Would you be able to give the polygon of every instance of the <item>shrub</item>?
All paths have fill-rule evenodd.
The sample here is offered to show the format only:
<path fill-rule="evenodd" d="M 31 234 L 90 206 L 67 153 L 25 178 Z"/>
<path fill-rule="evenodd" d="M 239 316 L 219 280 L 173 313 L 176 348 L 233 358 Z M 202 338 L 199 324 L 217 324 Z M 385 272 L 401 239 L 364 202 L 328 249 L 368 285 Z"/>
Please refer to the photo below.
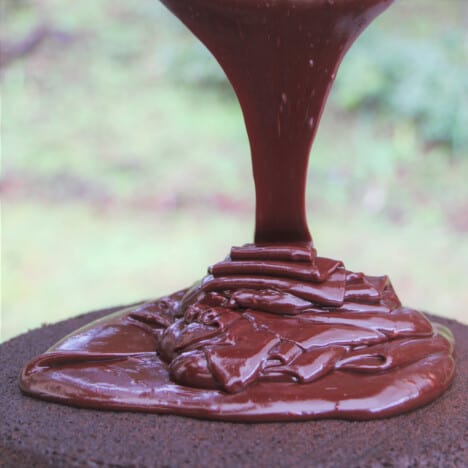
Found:
<path fill-rule="evenodd" d="M 397 123 L 399 119 L 411 120 L 424 143 L 447 145 L 454 156 L 468 155 L 468 79 L 467 52 L 462 32 L 453 32 L 438 41 L 434 40 L 407 38 L 381 33 L 367 34 L 358 46 L 351 50 L 338 77 L 333 96 L 333 103 L 341 108 L 360 113 L 385 115 Z"/>

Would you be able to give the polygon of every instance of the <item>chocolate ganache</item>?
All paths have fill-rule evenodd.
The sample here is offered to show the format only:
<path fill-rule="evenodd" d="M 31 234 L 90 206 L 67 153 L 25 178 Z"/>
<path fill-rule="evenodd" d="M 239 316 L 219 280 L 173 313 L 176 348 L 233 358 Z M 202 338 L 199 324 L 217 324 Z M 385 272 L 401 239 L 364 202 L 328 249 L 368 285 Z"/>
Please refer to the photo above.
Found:
<path fill-rule="evenodd" d="M 309 152 L 331 84 L 342 57 L 359 34 L 393 0 L 162 0 L 203 42 L 220 62 L 236 92 L 242 108 L 250 142 L 256 191 L 256 218 L 255 243 L 232 248 L 227 258 L 209 268 L 208 275 L 191 289 L 129 307 L 79 329 L 27 364 L 20 377 L 21 391 L 37 397 L 84 407 L 169 413 L 216 419 L 251 421 L 294 420 L 327 417 L 367 419 L 394 415 L 422 405 L 438 397 L 450 384 L 454 377 L 453 338 L 448 328 L 429 322 L 422 313 L 402 306 L 387 276 L 374 277 L 348 271 L 341 261 L 318 256 L 308 230 L 305 213 L 305 185 Z"/>

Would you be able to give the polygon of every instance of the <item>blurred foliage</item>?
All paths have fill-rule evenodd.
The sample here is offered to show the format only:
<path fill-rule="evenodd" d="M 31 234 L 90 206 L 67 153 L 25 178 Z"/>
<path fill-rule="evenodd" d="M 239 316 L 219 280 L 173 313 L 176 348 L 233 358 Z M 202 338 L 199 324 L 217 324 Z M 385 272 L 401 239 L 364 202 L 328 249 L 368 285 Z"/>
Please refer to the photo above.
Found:
<path fill-rule="evenodd" d="M 231 89 L 224 73 L 218 63 L 213 58 L 208 50 L 199 41 L 190 41 L 175 49 L 169 45 L 162 46 L 162 51 L 161 62 L 164 72 L 166 78 L 173 81 L 196 87 L 218 88 L 222 91 L 226 89 Z"/>
<path fill-rule="evenodd" d="M 377 116 L 397 121 L 403 120 L 412 122 L 425 144 L 443 144 L 448 146 L 452 155 L 468 157 L 468 49 L 465 31 L 451 31 L 437 40 L 428 41 L 427 38 L 399 37 L 389 33 L 373 30 L 371 34 L 366 35 L 360 46 L 350 51 L 345 73 L 338 76 L 334 97 L 336 105 L 349 111 L 356 111 L 371 118 Z"/>
<path fill-rule="evenodd" d="M 156 296 L 189 284 L 205 273 L 206 266 L 224 256 L 230 245 L 251 240 L 254 203 L 248 143 L 240 109 L 218 65 L 192 35 L 155 0 L 107 0 L 75 2 L 64 0 L 9 0 L 10 7 L 0 20 L 0 40 L 8 45 L 20 41 L 39 25 L 46 25 L 47 37 L 36 49 L 12 62 L 0 72 L 3 111 L 1 192 L 4 203 L 2 264 L 4 291 L 2 301 L 3 339 L 46 321 L 54 321 L 89 309 Z M 414 0 L 397 3 L 360 38 L 342 65 L 311 154 L 307 206 L 316 245 L 323 254 L 343 258 L 349 267 L 377 274 L 389 273 L 404 302 L 463 320 L 466 313 L 459 305 L 468 301 L 463 272 L 468 258 L 468 161 L 466 143 L 466 50 L 466 32 L 462 13 L 466 0 Z"/>

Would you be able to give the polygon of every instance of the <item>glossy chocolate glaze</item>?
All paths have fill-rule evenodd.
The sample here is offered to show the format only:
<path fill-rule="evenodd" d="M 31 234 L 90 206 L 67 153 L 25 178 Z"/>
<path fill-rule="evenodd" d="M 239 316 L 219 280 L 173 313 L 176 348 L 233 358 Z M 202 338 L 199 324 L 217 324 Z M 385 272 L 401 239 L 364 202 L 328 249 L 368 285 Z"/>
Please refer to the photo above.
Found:
<path fill-rule="evenodd" d="M 397 414 L 427 403 L 441 394 L 450 384 L 454 376 L 453 339 L 447 328 L 432 324 L 421 313 L 402 306 L 387 277 L 372 277 L 348 271 L 341 261 L 319 257 L 312 244 L 305 216 L 305 184 L 309 150 L 331 85 L 341 58 L 359 34 L 393 0 L 162 0 L 213 52 L 228 76 L 240 100 L 249 136 L 256 190 L 256 220 L 255 243 L 232 248 L 228 257 L 210 268 L 207 276 L 191 289 L 125 309 L 78 330 L 29 363 L 21 373 L 20 386 L 25 393 L 78 406 L 180 414 L 199 417 L 249 421 L 289 420 L 334 417 L 368 419 Z"/>

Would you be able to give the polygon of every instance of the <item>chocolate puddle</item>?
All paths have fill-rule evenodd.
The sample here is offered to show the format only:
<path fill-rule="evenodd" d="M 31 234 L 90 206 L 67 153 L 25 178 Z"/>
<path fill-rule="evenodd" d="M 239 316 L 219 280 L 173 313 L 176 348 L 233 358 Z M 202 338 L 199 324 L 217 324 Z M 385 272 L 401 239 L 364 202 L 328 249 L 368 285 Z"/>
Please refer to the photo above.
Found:
<path fill-rule="evenodd" d="M 21 391 L 37 397 L 85 407 L 169 413 L 216 419 L 251 421 L 292 420 L 328 417 L 367 419 L 398 414 L 436 399 L 450 384 L 454 376 L 453 339 L 449 329 L 429 322 L 420 312 L 402 306 L 387 277 L 372 277 L 348 271 L 341 261 L 319 257 L 313 247 L 305 216 L 305 185 L 309 152 L 331 84 L 341 59 L 357 36 L 393 0 L 162 0 L 215 55 L 232 83 L 241 104 L 249 136 L 256 190 L 256 218 L 255 243 L 232 248 L 229 256 L 209 269 L 209 274 L 193 288 L 125 309 L 72 333 L 24 367 L 20 379 Z"/>

